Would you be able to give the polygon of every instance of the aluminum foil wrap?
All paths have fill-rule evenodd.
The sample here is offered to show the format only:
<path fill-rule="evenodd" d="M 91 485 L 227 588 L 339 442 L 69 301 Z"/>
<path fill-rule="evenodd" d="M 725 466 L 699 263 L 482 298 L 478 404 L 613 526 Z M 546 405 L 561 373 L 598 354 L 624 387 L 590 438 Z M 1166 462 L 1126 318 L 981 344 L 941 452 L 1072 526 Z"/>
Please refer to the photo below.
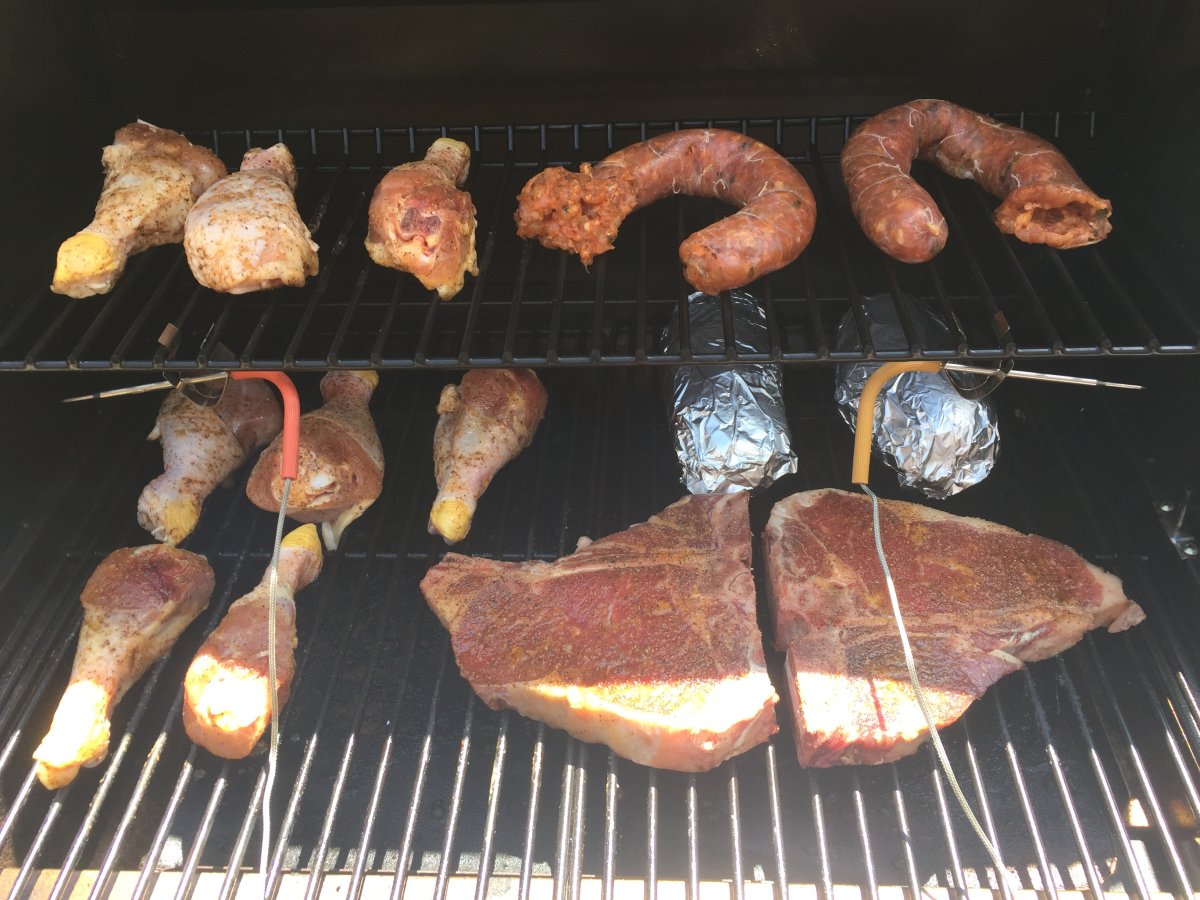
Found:
<path fill-rule="evenodd" d="M 783 402 L 781 368 L 775 364 L 731 365 L 717 364 L 673 367 L 666 380 L 671 406 L 671 421 L 676 452 L 682 466 L 684 483 L 691 493 L 722 493 L 765 487 L 783 475 L 797 471 Z M 688 298 L 690 345 L 693 353 L 725 353 L 721 298 L 698 292 Z M 756 300 L 746 292 L 734 291 L 729 294 L 735 343 L 740 353 L 765 352 L 769 349 L 765 312 Z M 667 352 L 679 352 L 676 320 L 663 332 Z"/>
<path fill-rule="evenodd" d="M 905 372 L 883 387 L 878 397 L 874 426 L 874 448 L 887 464 L 897 471 L 900 484 L 916 488 L 932 499 L 945 499 L 986 478 L 996 462 L 1000 437 L 996 412 L 988 401 L 963 398 L 944 373 Z M 903 350 L 909 346 L 891 294 L 864 297 L 871 338 L 876 350 Z M 861 390 L 879 363 L 839 364 L 836 375 L 835 398 L 843 419 L 854 429 Z M 917 301 L 903 297 L 916 337 L 927 347 L 948 346 L 949 330 L 938 317 Z M 852 311 L 847 313 L 838 327 L 835 344 L 839 350 L 857 350 L 862 344 Z"/>

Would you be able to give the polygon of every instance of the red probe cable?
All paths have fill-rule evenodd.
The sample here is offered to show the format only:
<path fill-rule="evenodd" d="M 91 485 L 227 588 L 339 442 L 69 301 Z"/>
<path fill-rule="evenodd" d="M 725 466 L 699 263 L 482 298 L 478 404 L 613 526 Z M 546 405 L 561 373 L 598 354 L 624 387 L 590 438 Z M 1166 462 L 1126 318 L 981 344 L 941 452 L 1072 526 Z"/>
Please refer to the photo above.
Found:
<path fill-rule="evenodd" d="M 300 407 L 298 395 L 291 379 L 281 371 L 234 370 L 229 374 L 235 380 L 261 379 L 271 382 L 280 393 L 283 403 L 283 420 L 281 458 L 280 466 L 282 479 L 293 479 L 297 478 L 300 429 Z"/>

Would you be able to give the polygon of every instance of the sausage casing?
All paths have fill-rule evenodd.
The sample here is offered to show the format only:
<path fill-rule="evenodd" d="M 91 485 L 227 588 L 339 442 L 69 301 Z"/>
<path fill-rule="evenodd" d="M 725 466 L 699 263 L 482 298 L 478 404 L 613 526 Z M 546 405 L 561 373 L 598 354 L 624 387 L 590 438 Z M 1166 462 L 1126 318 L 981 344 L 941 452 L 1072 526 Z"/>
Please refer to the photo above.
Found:
<path fill-rule="evenodd" d="M 713 198 L 741 207 L 739 211 L 689 236 L 679 247 L 687 281 L 708 294 L 740 287 L 795 260 L 811 240 L 816 216 L 814 197 L 804 177 L 785 159 L 763 143 L 740 133 L 716 129 L 691 129 L 664 134 L 620 150 L 593 166 L 585 163 L 577 174 L 556 166 L 533 176 L 518 196 L 517 231 L 522 238 L 536 238 L 545 246 L 578 254 L 585 265 L 612 248 L 620 223 L 632 212 L 672 193 Z"/>
<path fill-rule="evenodd" d="M 918 100 L 885 111 L 864 122 L 849 139 L 841 153 L 841 165 L 853 212 L 867 236 L 886 253 L 903 262 L 927 262 L 943 248 L 948 236 L 946 221 L 932 198 L 909 174 L 914 158 L 932 162 L 954 177 L 972 179 L 1003 201 L 993 214 L 997 228 L 1024 241 L 1064 249 L 1097 243 L 1111 231 L 1111 203 L 1091 191 L 1056 147 L 1034 135 L 946 101 Z"/>

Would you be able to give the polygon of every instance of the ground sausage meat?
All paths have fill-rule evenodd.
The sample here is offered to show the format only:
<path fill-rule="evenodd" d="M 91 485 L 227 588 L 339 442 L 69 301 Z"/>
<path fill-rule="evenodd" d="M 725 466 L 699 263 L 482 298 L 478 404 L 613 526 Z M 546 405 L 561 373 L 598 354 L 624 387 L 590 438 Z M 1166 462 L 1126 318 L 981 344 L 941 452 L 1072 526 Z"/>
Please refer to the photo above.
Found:
<path fill-rule="evenodd" d="M 811 240 L 816 216 L 814 199 L 806 180 L 786 159 L 761 142 L 740 133 L 714 129 L 691 129 L 664 134 L 623 149 L 594 165 L 584 164 L 577 174 L 556 166 L 533 176 L 518 196 L 517 229 L 521 238 L 536 238 L 545 246 L 578 254 L 585 265 L 612 248 L 619 226 L 627 215 L 671 193 L 715 198 L 739 207 L 739 211 L 688 237 L 679 248 L 687 281 L 707 294 L 740 287 L 795 260 Z"/>
<path fill-rule="evenodd" d="M 927 262 L 945 246 L 948 235 L 946 221 L 932 198 L 909 174 L 914 158 L 932 162 L 954 177 L 972 179 L 1003 201 L 993 215 L 998 229 L 1023 241 L 1067 249 L 1099 242 L 1110 232 L 1111 203 L 1089 190 L 1063 155 L 1044 139 L 943 100 L 916 100 L 882 112 L 862 124 L 849 139 L 841 154 L 841 165 L 853 211 L 868 238 L 893 258 L 905 262 Z"/>

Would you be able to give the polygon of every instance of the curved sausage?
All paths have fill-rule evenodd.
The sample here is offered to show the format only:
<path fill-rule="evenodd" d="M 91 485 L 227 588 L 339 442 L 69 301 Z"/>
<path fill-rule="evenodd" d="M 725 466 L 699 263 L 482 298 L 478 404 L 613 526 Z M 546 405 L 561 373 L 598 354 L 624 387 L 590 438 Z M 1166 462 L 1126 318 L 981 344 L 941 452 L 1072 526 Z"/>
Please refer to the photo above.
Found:
<path fill-rule="evenodd" d="M 709 129 L 692 129 L 664 134 L 618 151 L 594 166 L 584 163 L 577 174 L 556 166 L 534 176 L 519 194 L 516 216 L 518 236 L 537 239 L 545 246 L 578 254 L 585 265 L 611 248 L 621 223 L 628 214 L 672 193 L 715 198 L 740 207 L 740 211 L 688 237 L 679 248 L 688 283 L 709 294 L 742 286 L 795 260 L 811 240 L 816 216 L 814 198 L 806 180 L 788 161 L 766 145 L 740 133 Z"/>
<path fill-rule="evenodd" d="M 841 165 L 853 212 L 867 236 L 887 254 L 903 262 L 927 262 L 943 248 L 949 235 L 946 222 L 932 197 L 909 176 L 912 161 L 917 158 L 935 163 L 953 177 L 972 179 L 1003 201 L 994 214 L 995 225 L 1003 232 L 1029 243 L 1043 243 L 1060 250 L 1100 242 L 1110 231 L 1111 202 L 1091 192 L 1057 148 L 1039 137 L 943 100 L 918 100 L 885 111 L 864 122 L 849 139 L 841 154 Z"/>

